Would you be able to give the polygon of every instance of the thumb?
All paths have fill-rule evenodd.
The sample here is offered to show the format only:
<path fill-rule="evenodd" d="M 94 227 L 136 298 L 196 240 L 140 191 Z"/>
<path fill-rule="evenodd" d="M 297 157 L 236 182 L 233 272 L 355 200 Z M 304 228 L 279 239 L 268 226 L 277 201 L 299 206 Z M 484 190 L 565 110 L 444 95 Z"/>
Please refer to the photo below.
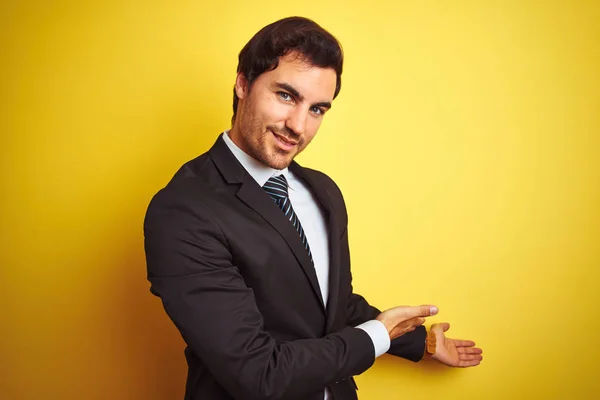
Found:
<path fill-rule="evenodd" d="M 435 315 L 438 313 L 438 307 L 431 305 L 423 305 L 419 306 L 409 306 L 403 307 L 403 313 L 405 318 L 425 317 Z"/>
<path fill-rule="evenodd" d="M 432 325 L 431 329 L 440 329 L 444 332 L 448 331 L 449 327 L 450 329 L 450 324 L 445 322 L 443 323 L 437 323 Z"/>

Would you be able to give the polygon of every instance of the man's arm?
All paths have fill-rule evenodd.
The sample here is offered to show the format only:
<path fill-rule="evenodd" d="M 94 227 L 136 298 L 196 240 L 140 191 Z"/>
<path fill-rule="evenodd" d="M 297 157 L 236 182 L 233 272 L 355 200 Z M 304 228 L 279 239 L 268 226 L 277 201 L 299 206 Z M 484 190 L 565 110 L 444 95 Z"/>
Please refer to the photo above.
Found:
<path fill-rule="evenodd" d="M 371 366 L 374 360 L 374 350 L 369 336 L 361 329 L 347 328 L 320 339 L 309 339 L 278 343 L 263 328 L 263 318 L 256 305 L 252 289 L 247 287 L 237 267 L 233 263 L 225 238 L 207 211 L 190 199 L 163 190 L 152 201 L 145 219 L 145 246 L 149 278 L 152 292 L 161 298 L 165 309 L 194 353 L 199 357 L 221 385 L 237 398 L 260 399 L 293 397 L 318 392 L 333 382 L 361 373 Z"/>
<path fill-rule="evenodd" d="M 416 362 L 421 360 L 425 350 L 426 328 L 423 326 L 419 326 L 413 331 L 407 333 L 391 341 L 390 349 L 386 353 Z M 378 309 L 372 306 L 360 295 L 352 293 L 348 301 L 347 316 L 348 314 L 348 326 L 356 326 L 368 320 L 374 319 L 381 313 Z"/>

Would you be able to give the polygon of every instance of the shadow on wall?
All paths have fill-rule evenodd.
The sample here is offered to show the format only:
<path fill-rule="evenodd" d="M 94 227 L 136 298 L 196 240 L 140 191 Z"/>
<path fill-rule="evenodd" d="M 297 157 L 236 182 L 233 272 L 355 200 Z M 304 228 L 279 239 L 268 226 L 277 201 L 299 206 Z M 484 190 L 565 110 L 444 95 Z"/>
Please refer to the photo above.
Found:
<path fill-rule="evenodd" d="M 143 240 L 136 238 L 131 247 L 137 250 L 124 256 L 115 269 L 120 274 L 114 277 L 114 281 L 106 283 L 112 286 L 112 301 L 105 302 L 104 318 L 113 326 L 110 333 L 113 339 L 110 347 L 113 351 L 111 359 L 120 376 L 113 376 L 112 382 L 117 383 L 118 398 L 129 399 L 138 399 L 161 400 L 183 398 L 184 394 L 187 369 L 183 352 L 185 344 L 176 328 L 166 314 L 159 299 L 150 293 L 146 275 L 145 257 L 143 250 Z"/>
<path fill-rule="evenodd" d="M 123 227 L 115 224 L 113 232 L 122 232 L 124 238 L 110 238 L 113 243 L 121 243 L 116 262 L 110 266 L 110 273 L 96 289 L 100 291 L 97 298 L 106 298 L 108 292 L 111 299 L 101 302 L 100 318 L 109 325 L 110 353 L 106 355 L 107 363 L 106 370 L 107 380 L 115 385 L 109 390 L 112 399 L 172 400 L 184 398 L 187 366 L 184 355 L 185 344 L 179 332 L 165 312 L 160 299 L 149 292 L 150 284 L 147 279 L 143 232 L 143 220 L 149 203 L 153 195 L 165 186 L 181 165 L 208 150 L 212 145 L 223 127 L 217 128 L 214 120 L 205 125 L 195 117 L 187 115 L 166 127 L 161 127 L 160 146 L 156 147 L 155 154 L 149 156 L 146 162 L 137 167 L 140 181 L 145 181 L 143 186 L 148 189 L 135 200 L 133 222 L 123 234 Z M 168 131 L 176 126 L 177 137 Z"/>

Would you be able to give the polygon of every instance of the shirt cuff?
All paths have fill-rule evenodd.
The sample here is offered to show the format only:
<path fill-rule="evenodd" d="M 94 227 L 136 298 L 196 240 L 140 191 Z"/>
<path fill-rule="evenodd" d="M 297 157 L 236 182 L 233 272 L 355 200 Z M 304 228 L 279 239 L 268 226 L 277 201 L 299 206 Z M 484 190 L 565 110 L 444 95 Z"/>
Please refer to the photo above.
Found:
<path fill-rule="evenodd" d="M 389 350 L 391 342 L 390 339 L 389 334 L 386 328 L 383 323 L 377 320 L 370 320 L 355 327 L 366 332 L 370 337 L 373 343 L 375 351 L 375 356 L 376 358 L 384 354 Z"/>

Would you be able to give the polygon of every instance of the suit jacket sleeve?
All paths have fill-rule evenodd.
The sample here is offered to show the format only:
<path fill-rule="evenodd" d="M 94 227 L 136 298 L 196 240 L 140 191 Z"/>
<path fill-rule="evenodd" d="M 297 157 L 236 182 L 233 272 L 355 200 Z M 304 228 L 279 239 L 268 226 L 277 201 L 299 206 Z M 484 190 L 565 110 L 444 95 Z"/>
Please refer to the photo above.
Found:
<path fill-rule="evenodd" d="M 144 224 L 146 258 L 151 291 L 161 298 L 166 312 L 178 328 L 189 347 L 203 362 L 221 385 L 236 398 L 255 399 L 287 398 L 314 393 L 341 379 L 364 372 L 374 361 L 374 350 L 369 336 L 362 330 L 348 327 L 319 339 L 307 339 L 279 343 L 263 329 L 263 318 L 256 304 L 252 289 L 247 286 L 237 266 L 233 264 L 227 241 L 209 212 L 183 191 L 171 187 L 156 194 L 149 207 Z"/>

